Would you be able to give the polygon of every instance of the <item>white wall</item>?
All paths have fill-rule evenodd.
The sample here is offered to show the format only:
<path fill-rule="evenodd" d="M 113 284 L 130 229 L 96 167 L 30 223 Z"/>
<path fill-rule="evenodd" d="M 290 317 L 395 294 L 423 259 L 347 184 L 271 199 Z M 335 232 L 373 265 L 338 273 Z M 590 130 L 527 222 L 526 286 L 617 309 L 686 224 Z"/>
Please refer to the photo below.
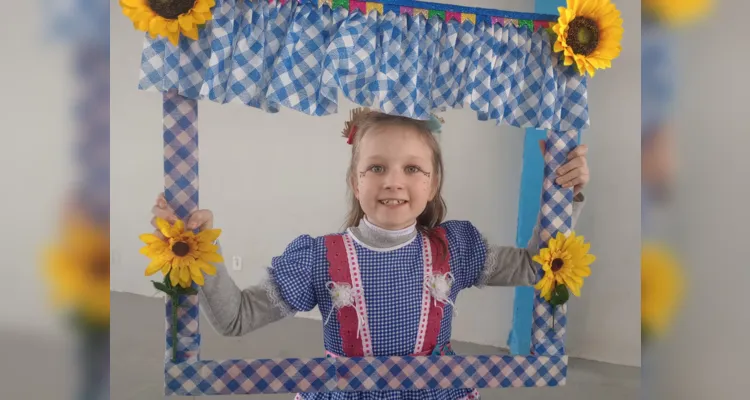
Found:
<path fill-rule="evenodd" d="M 346 211 L 344 177 L 349 149 L 339 134 L 351 103 L 342 100 L 339 114 L 318 119 L 285 109 L 276 116 L 237 104 L 220 105 L 207 101 L 199 104 L 201 206 L 215 211 L 217 226 L 223 229 L 222 240 L 227 260 L 236 254 L 244 259 L 244 269 L 230 272 L 241 287 L 257 283 L 263 275 L 263 267 L 297 235 L 304 233 L 319 235 L 339 230 Z M 639 67 L 638 6 L 621 4 L 627 22 L 625 50 L 615 69 L 599 75 L 589 91 L 592 127 L 583 137 L 592 149 L 590 160 L 593 177 L 587 195 L 590 201 L 578 230 L 593 240 L 592 250 L 599 258 L 593 276 L 587 281 L 583 298 L 571 301 L 570 354 L 612 362 L 639 365 L 639 204 Z M 112 7 L 112 148 L 112 250 L 116 263 L 112 265 L 112 290 L 154 295 L 148 279 L 142 275 L 147 261 L 138 252 L 138 234 L 149 231 L 150 208 L 157 193 L 162 190 L 161 95 L 136 90 L 143 34 L 133 31 L 131 23 Z M 521 173 L 523 134 L 521 129 L 479 122 L 471 111 L 448 111 L 442 139 L 447 173 L 444 193 L 449 209 L 449 219 L 471 219 L 493 243 L 513 245 L 515 240 L 518 194 Z M 511 325 L 513 297 L 512 287 L 468 291 L 459 297 L 459 314 L 454 324 L 455 339 L 504 347 Z M 526 11 L 534 9 L 531 1 L 471 1 L 467 5 Z"/>

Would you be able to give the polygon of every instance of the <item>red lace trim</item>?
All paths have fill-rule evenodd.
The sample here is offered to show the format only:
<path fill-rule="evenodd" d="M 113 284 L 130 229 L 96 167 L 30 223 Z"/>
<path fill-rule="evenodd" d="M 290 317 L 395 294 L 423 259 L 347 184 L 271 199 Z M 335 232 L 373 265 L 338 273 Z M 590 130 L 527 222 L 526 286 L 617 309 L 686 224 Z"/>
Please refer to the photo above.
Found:
<path fill-rule="evenodd" d="M 326 236 L 325 244 L 327 249 L 327 258 L 329 262 L 329 274 L 333 281 L 340 284 L 345 283 L 351 285 L 355 298 L 354 307 L 348 306 L 336 311 L 340 327 L 340 335 L 342 339 L 344 351 L 348 357 L 369 356 L 373 355 L 371 339 L 363 291 L 358 262 L 352 239 L 347 235 Z M 360 327 L 360 319 L 362 322 Z"/>
<path fill-rule="evenodd" d="M 426 295 L 423 295 L 423 316 L 422 320 L 427 319 L 426 325 L 420 322 L 420 335 L 424 334 L 424 339 L 421 348 L 416 349 L 415 353 L 420 354 L 426 352 L 430 354 L 437 344 L 438 335 L 440 333 L 444 304 L 433 300 L 429 292 L 425 287 Z M 423 255 L 425 258 L 425 276 L 429 276 L 429 274 L 445 274 L 450 272 L 450 253 L 445 251 L 438 240 L 442 240 L 447 250 L 447 241 L 445 229 L 441 227 L 434 229 L 429 242 L 429 246 L 422 246 L 426 249 Z M 424 319 L 424 312 L 427 312 L 427 317 Z M 428 304 L 424 304 L 425 298 Z"/>

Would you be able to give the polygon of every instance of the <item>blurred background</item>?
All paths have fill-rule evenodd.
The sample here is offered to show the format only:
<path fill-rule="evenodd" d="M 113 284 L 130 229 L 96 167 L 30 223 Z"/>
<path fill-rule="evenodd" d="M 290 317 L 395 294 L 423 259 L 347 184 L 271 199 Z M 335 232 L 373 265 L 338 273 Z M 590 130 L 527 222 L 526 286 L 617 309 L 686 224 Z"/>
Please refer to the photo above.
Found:
<path fill-rule="evenodd" d="M 2 155 L 0 159 L 2 178 L 0 217 L 3 222 L 2 253 L 6 256 L 1 265 L 3 298 L 0 302 L 0 399 L 109 399 L 109 63 L 109 7 L 118 7 L 114 0 L 33 0 L 7 4 L 12 16 L 0 29 L 1 67 L 4 93 L 0 98 L 0 120 L 2 124 Z"/>
<path fill-rule="evenodd" d="M 744 118 L 750 87 L 747 77 L 750 45 L 733 31 L 750 12 L 749 2 L 728 0 L 694 0 L 688 1 L 644 0 L 641 5 L 644 12 L 642 32 L 642 159 L 643 209 L 642 236 L 644 243 L 642 258 L 643 398 L 718 399 L 746 399 L 748 385 L 744 375 L 750 350 L 744 343 L 750 326 L 750 314 L 744 305 L 750 271 L 744 259 L 744 228 L 750 218 L 746 199 L 749 190 L 743 184 L 750 164 L 745 151 L 750 143 L 750 129 Z"/>
<path fill-rule="evenodd" d="M 108 399 L 109 335 L 109 7 L 120 7 L 114 0 L 36 0 L 7 4 L 10 17 L 0 28 L 5 96 L 0 96 L 2 196 L 0 219 L 3 223 L 2 250 L 6 258 L 0 267 L 4 298 L 0 303 L 0 399 Z M 641 2 L 642 94 L 641 126 L 642 216 L 642 399 L 746 399 L 748 386 L 745 376 L 750 350 L 746 343 L 750 326 L 750 312 L 746 306 L 750 276 L 743 233 L 750 220 L 744 181 L 750 166 L 745 150 L 750 148 L 750 129 L 744 119 L 750 85 L 747 75 L 750 45 L 744 36 L 745 21 L 750 12 L 750 3 L 740 0 L 653 0 Z"/>

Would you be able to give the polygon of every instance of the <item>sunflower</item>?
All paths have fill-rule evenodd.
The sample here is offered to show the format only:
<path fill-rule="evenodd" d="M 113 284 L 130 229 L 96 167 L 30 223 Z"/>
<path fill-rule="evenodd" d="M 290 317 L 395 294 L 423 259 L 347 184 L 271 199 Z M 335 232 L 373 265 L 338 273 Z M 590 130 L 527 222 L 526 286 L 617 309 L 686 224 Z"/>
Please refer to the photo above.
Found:
<path fill-rule="evenodd" d="M 136 29 L 149 33 L 153 39 L 158 36 L 167 37 L 173 45 L 178 46 L 180 34 L 194 40 L 198 40 L 198 27 L 212 19 L 211 8 L 215 6 L 215 0 L 119 0 L 123 14 L 131 19 Z"/>
<path fill-rule="evenodd" d="M 611 67 L 611 61 L 620 55 L 621 47 L 620 43 L 623 33 L 622 22 L 619 10 L 608 0 L 567 0 L 568 8 L 562 7 L 558 8 L 560 15 L 552 30 L 557 37 L 554 46 L 554 51 L 563 53 L 565 66 L 575 64 L 581 76 L 586 72 L 593 77 L 596 69 L 605 69 Z"/>
<path fill-rule="evenodd" d="M 210 263 L 224 261 L 222 256 L 217 253 L 219 247 L 213 243 L 221 233 L 220 229 L 205 230 L 197 234 L 185 230 L 184 222 L 178 219 L 173 226 L 161 218 L 157 218 L 157 224 L 159 231 L 164 237 L 160 237 L 155 234 L 141 234 L 140 239 L 146 244 L 140 252 L 152 260 L 145 270 L 145 275 L 149 276 L 159 271 L 166 277 L 168 276 L 172 287 L 180 286 L 184 288 L 190 288 L 193 281 L 201 287 L 204 283 L 203 273 L 214 275 L 217 269 Z"/>
<path fill-rule="evenodd" d="M 643 9 L 658 20 L 663 21 L 673 26 L 688 24 L 704 17 L 712 11 L 714 4 L 714 0 L 644 0 L 642 4 Z"/>
<path fill-rule="evenodd" d="M 576 296 L 580 296 L 580 291 L 583 284 L 583 278 L 588 277 L 591 273 L 589 265 L 595 261 L 595 256 L 588 254 L 590 244 L 584 242 L 584 236 L 577 236 L 573 233 L 566 237 L 559 231 L 557 237 L 550 240 L 547 248 L 542 248 L 538 255 L 533 256 L 533 260 L 541 265 L 545 274 L 535 287 L 548 302 L 552 299 L 554 290 L 560 285 L 564 285 Z"/>
<path fill-rule="evenodd" d="M 76 319 L 92 326 L 108 326 L 110 314 L 110 264 L 109 227 L 103 224 L 98 224 L 81 214 L 77 214 L 63 221 L 62 233 L 58 242 L 47 248 L 44 253 L 43 274 L 50 286 L 51 297 L 56 306 L 71 311 Z"/>
<path fill-rule="evenodd" d="M 644 243 L 642 247 L 641 272 L 641 303 L 642 327 L 647 334 L 659 336 L 667 331 L 681 302 L 685 284 L 681 269 L 676 258 L 666 247 L 653 243 Z"/>

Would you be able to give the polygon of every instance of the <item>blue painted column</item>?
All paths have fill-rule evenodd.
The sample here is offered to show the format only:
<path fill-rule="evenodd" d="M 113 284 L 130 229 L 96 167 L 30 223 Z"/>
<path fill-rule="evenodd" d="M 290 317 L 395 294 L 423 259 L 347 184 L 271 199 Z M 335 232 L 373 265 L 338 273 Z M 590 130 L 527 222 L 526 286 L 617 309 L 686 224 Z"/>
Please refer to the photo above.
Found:
<path fill-rule="evenodd" d="M 516 246 L 525 248 L 537 223 L 541 205 L 541 194 L 544 172 L 544 159 L 539 147 L 539 141 L 547 138 L 546 131 L 529 128 L 525 132 L 523 163 L 520 190 L 517 227 Z M 532 324 L 535 288 L 531 287 L 516 287 L 515 292 L 512 327 L 507 343 L 512 355 L 529 355 L 531 346 Z M 566 0 L 535 0 L 534 13 L 558 14 L 557 7 L 566 6 Z M 580 133 L 577 141 L 580 143 Z"/>

